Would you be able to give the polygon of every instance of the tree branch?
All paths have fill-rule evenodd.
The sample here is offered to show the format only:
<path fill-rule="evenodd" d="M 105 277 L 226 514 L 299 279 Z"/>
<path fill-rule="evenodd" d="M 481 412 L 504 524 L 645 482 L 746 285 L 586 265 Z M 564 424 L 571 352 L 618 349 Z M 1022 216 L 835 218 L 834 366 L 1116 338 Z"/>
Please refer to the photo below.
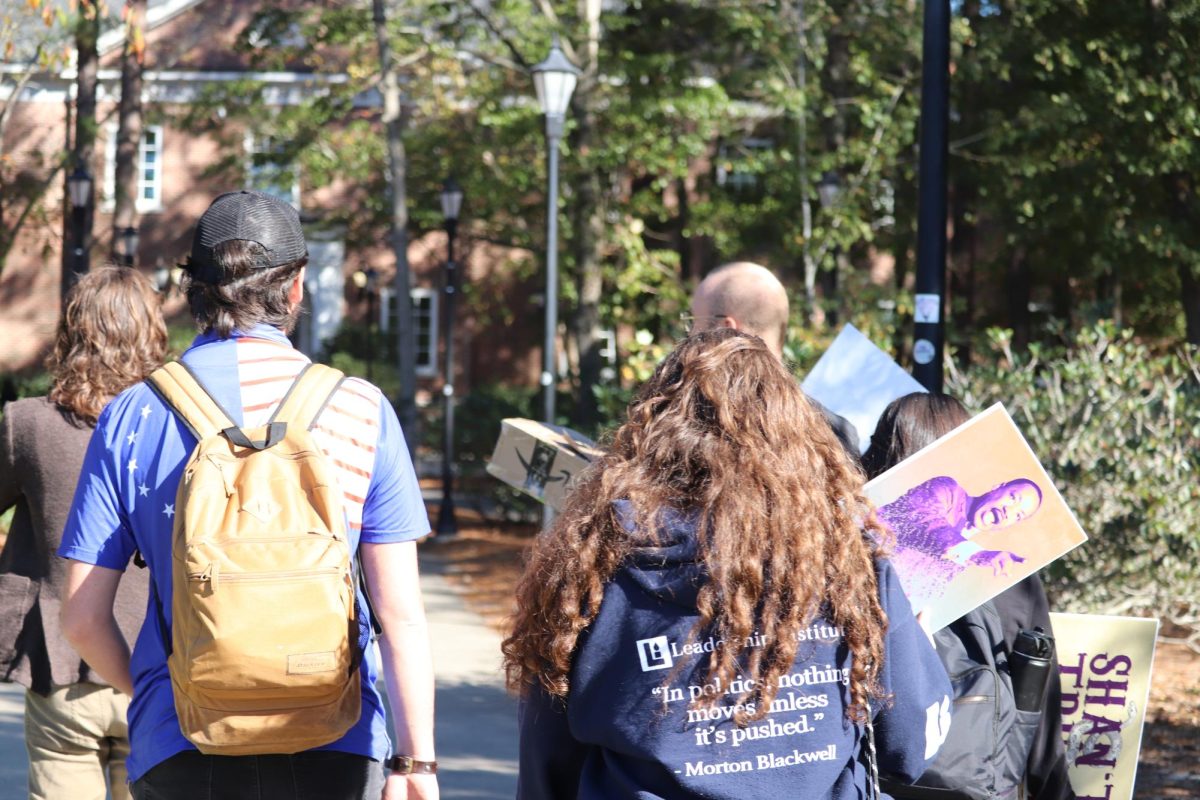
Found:
<path fill-rule="evenodd" d="M 0 109 L 0 153 L 3 149 L 3 136 L 10 118 L 11 113 L 25 87 L 31 79 L 36 69 L 44 45 L 39 43 L 32 58 L 29 62 L 28 69 L 18 77 L 8 99 Z"/>
<path fill-rule="evenodd" d="M 506 35 L 486 13 L 472 2 L 469 7 L 476 17 L 485 24 L 488 28 L 512 54 L 520 69 L 527 71 L 531 66 L 512 40 Z"/>
<path fill-rule="evenodd" d="M 553 8 L 547 0 L 534 0 L 534 3 L 545 18 L 551 22 L 556 29 L 561 29 L 562 25 L 560 20 Z M 560 45 L 567 57 L 574 63 L 578 65 L 580 61 L 574 48 L 569 40 L 565 39 L 560 39 Z"/>

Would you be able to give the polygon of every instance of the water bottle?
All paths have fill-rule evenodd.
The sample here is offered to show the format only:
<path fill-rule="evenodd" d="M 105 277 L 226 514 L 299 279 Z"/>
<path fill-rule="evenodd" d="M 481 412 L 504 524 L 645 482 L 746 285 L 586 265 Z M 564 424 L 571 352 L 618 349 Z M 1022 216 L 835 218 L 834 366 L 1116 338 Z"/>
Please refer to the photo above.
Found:
<path fill-rule="evenodd" d="M 1010 670 L 1017 708 L 1022 711 L 1039 711 L 1043 709 L 1045 694 L 1051 674 L 1051 662 L 1055 652 L 1054 639 L 1043 631 L 1041 627 L 1035 627 L 1034 630 L 1022 630 L 1018 632 L 1009 661 Z"/>

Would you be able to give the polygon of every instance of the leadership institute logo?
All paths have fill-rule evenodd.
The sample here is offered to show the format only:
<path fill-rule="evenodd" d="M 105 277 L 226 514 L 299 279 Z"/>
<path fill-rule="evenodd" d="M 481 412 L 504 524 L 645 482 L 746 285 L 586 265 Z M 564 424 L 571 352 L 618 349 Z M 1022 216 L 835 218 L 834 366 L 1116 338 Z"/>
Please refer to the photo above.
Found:
<path fill-rule="evenodd" d="M 637 641 L 638 654 L 643 672 L 671 668 L 673 664 L 669 642 L 666 636 L 661 636 Z"/>

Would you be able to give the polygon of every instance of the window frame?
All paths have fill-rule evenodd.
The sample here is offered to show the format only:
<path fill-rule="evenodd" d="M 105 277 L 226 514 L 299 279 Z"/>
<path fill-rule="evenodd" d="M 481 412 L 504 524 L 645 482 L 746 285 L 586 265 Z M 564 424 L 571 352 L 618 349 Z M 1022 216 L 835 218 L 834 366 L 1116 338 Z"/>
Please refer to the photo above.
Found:
<path fill-rule="evenodd" d="M 135 209 L 138 214 L 157 213 L 163 211 L 163 157 L 164 125 L 144 125 L 139 143 L 137 162 L 135 166 L 137 178 L 137 193 L 135 199 Z M 105 145 L 105 168 L 102 195 L 101 210 L 111 214 L 115 209 L 115 175 L 117 139 L 117 122 L 111 121 L 107 126 Z M 146 155 L 148 151 L 145 137 L 152 132 L 156 141 L 152 148 L 156 156 L 152 166 L 154 178 L 149 182 L 154 194 L 154 198 L 144 198 L 144 191 L 147 185 L 145 174 L 147 167 Z"/>
<path fill-rule="evenodd" d="M 255 132 L 251 130 L 246 130 L 244 135 L 245 165 L 245 181 L 247 188 L 263 191 L 287 202 L 299 211 L 302 209 L 302 201 L 299 163 L 294 161 L 289 163 L 293 179 L 291 189 L 291 197 L 282 197 L 263 185 L 257 185 L 256 178 L 256 170 L 262 168 L 255 165 L 254 156 L 267 151 L 260 149 L 260 142 L 273 142 L 277 137 Z"/>
<path fill-rule="evenodd" d="M 425 287 L 411 287 L 410 292 L 410 301 L 413 305 L 414 336 L 419 346 L 415 350 L 415 371 L 418 378 L 437 378 L 440 373 L 439 355 L 440 341 L 439 312 L 439 293 L 435 288 Z M 390 286 L 379 289 L 380 300 L 378 325 L 381 333 L 390 332 L 396 313 L 394 302 L 394 291 Z M 419 344 L 422 338 L 422 332 L 420 328 L 421 315 L 417 313 L 416 302 L 420 300 L 428 300 L 429 306 L 427 339 L 428 343 L 424 351 L 427 355 L 428 363 L 422 364 L 422 349 Z"/>

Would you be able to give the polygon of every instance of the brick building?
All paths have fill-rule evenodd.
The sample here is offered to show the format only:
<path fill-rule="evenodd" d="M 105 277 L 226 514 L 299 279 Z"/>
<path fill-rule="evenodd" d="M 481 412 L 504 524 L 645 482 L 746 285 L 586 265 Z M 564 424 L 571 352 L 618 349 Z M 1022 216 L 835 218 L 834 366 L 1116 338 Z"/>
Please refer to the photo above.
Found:
<path fill-rule="evenodd" d="M 316 352 L 319 338 L 335 329 L 344 315 L 362 320 L 370 308 L 386 310 L 389 291 L 382 290 L 382 303 L 368 303 L 351 279 L 355 273 L 374 267 L 382 287 L 390 286 L 394 263 L 381 230 L 375 246 L 346 246 L 337 228 L 322 225 L 330 211 L 352 207 L 363 188 L 337 181 L 314 190 L 298 166 L 260 163 L 253 157 L 279 144 L 252 132 L 222 128 L 222 137 L 179 127 L 177 112 L 212 85 L 252 80 L 261 85 L 266 102 L 285 107 L 348 80 L 346 74 L 305 70 L 255 70 L 234 45 L 263 5 L 255 0 L 150 0 L 145 29 L 144 126 L 137 164 L 137 267 L 164 276 L 188 253 L 192 224 L 215 194 L 245 185 L 273 192 L 297 206 L 309 230 L 311 262 L 306 281 L 313 307 L 297 336 L 300 346 Z M 68 115 L 74 88 L 74 70 L 38 74 L 12 99 L 14 65 L 0 65 L 0 100 L 13 99 L 13 111 L 2 142 L 6 173 L 3 222 L 16 232 L 0 275 L 0 374 L 34 369 L 46 352 L 57 321 L 63 238 L 62 214 L 67 207 L 62 162 L 67 146 Z M 460 309 L 456 335 L 456 381 L 460 392 L 475 384 L 501 381 L 534 384 L 538 370 L 540 309 L 528 301 L 529 292 L 507 278 L 512 261 L 532 256 L 459 238 L 464 280 L 482 285 L 492 302 L 510 302 L 531 324 L 495 330 L 474 320 L 468 309 Z M 101 35 L 97 105 L 98 139 L 90 171 L 96 182 L 96 202 L 90 263 L 103 263 L 114 250 L 112 214 L 116 124 L 123 29 L 119 26 Z M 409 252 L 418 347 L 418 369 L 425 395 L 441 383 L 439 305 L 442 264 L 446 251 L 445 233 L 435 232 L 412 241 Z M 378 122 L 378 97 L 366 92 L 354 99 L 354 114 Z M 178 292 L 169 295 L 168 314 L 186 316 Z M 489 342 L 485 353 L 471 345 L 475 340 Z M 228 147 L 232 136 L 242 150 Z"/>

